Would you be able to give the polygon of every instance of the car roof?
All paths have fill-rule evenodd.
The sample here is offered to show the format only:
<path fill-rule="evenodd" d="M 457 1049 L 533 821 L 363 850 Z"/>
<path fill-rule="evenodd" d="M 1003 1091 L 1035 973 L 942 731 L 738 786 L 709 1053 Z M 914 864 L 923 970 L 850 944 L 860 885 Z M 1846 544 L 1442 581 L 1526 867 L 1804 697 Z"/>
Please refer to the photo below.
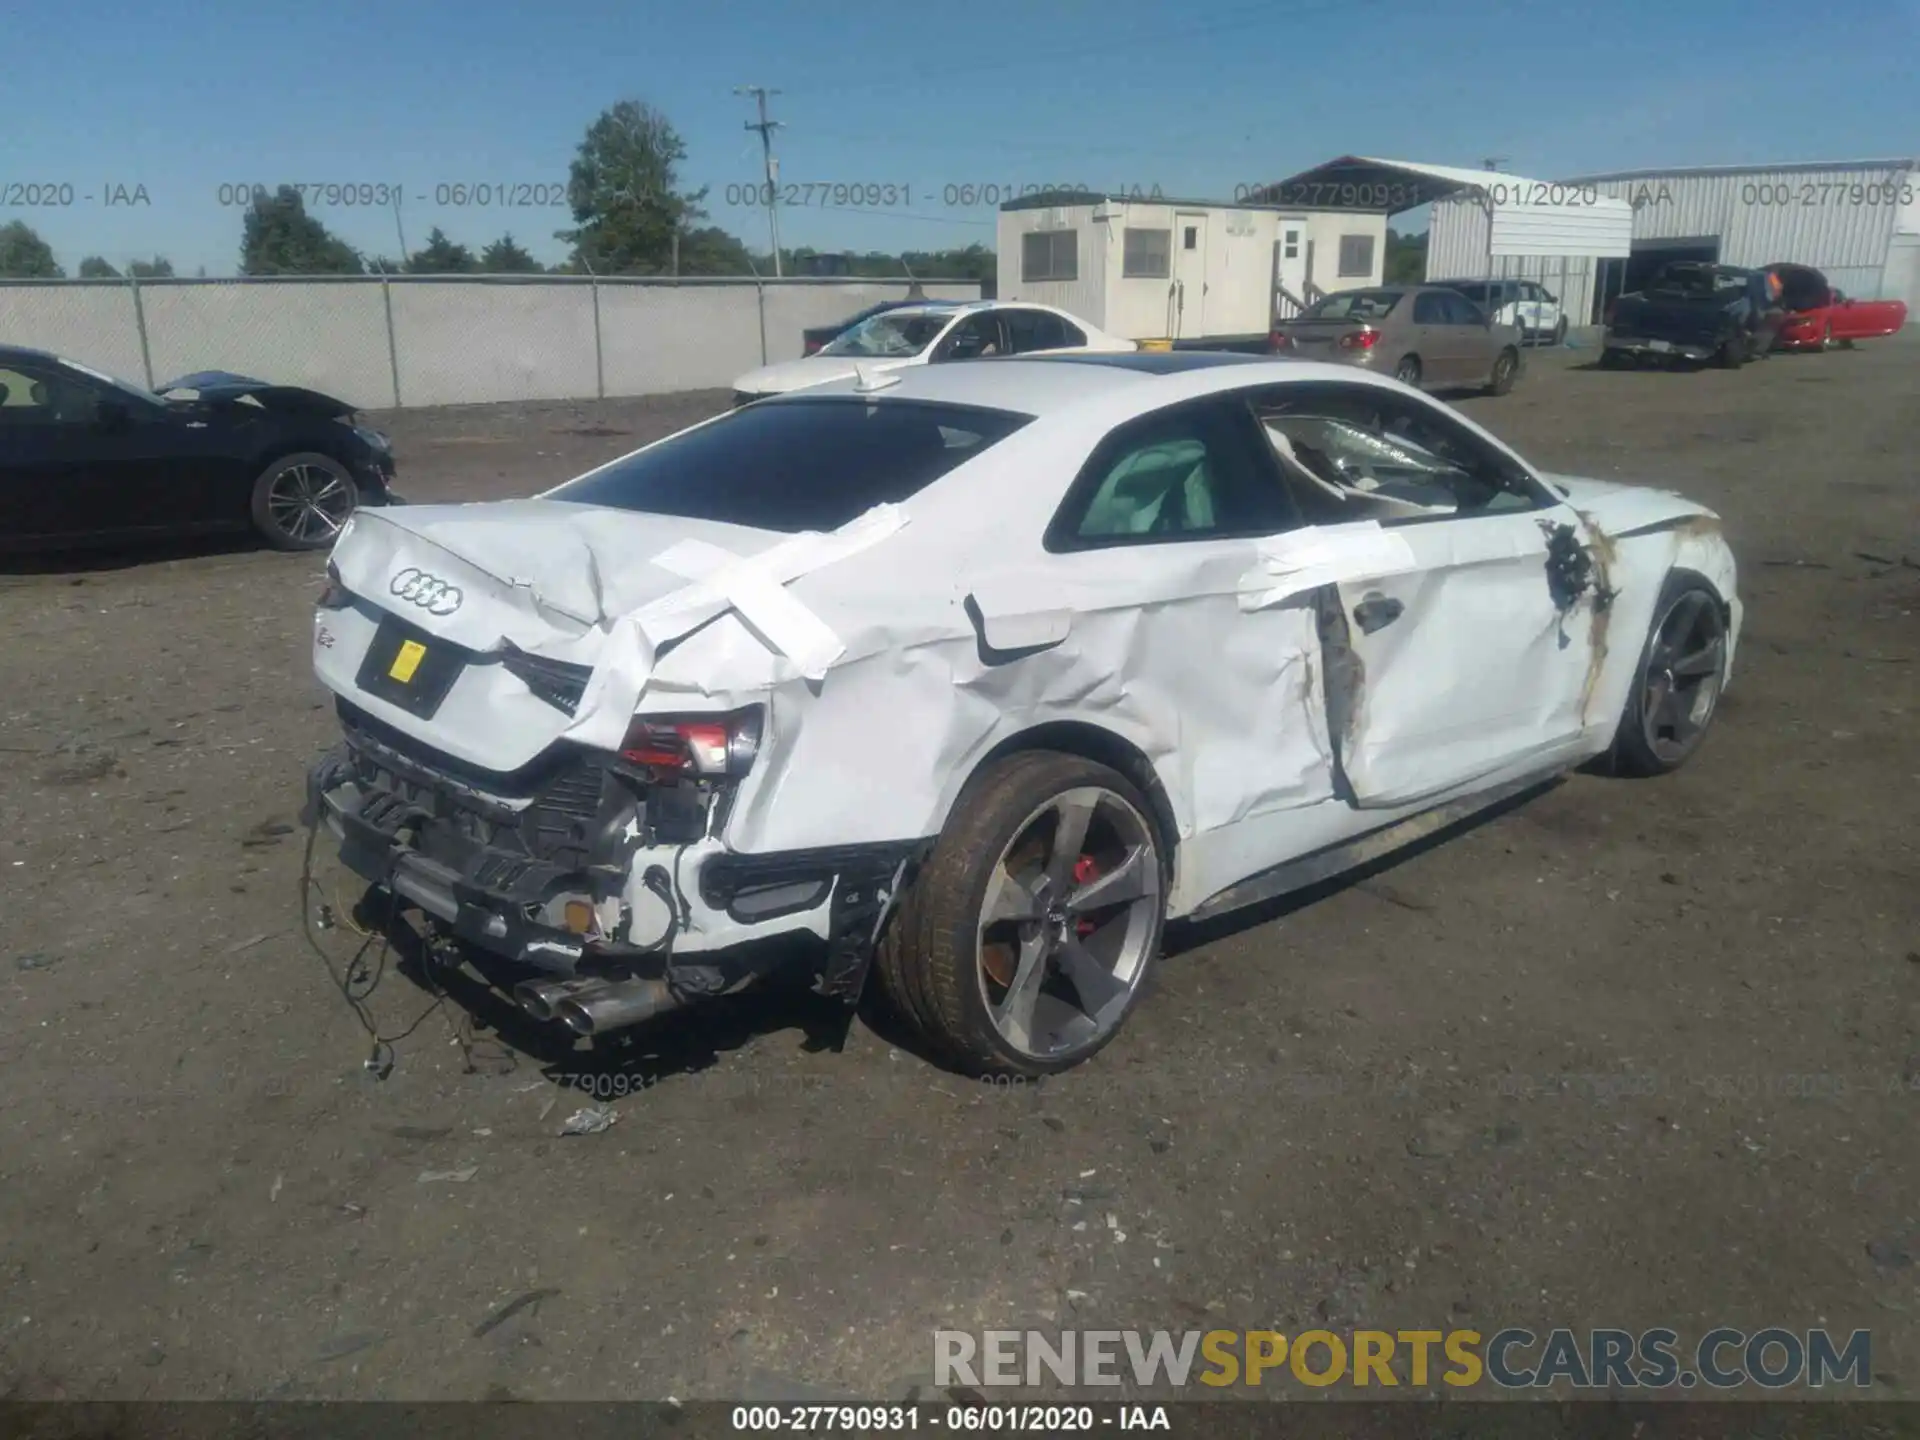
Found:
<path fill-rule="evenodd" d="M 1108 354 L 1053 354 L 981 359 L 960 364 L 912 366 L 885 372 L 888 383 L 876 391 L 861 393 L 857 377 L 845 377 L 758 402 L 763 405 L 802 404 L 814 399 L 860 397 L 879 403 L 916 401 L 980 407 L 1041 418 L 1122 393 L 1138 396 L 1143 412 L 1155 407 L 1151 399 L 1155 387 L 1176 377 L 1218 372 L 1221 389 L 1230 388 L 1234 374 L 1244 372 L 1247 382 L 1289 383 L 1332 380 L 1348 383 L 1387 383 L 1350 366 L 1226 352 L 1139 352 Z"/>
<path fill-rule="evenodd" d="M 0 363 L 8 360 L 25 361 L 59 362 L 62 358 L 51 352 L 20 346 L 0 345 Z"/>

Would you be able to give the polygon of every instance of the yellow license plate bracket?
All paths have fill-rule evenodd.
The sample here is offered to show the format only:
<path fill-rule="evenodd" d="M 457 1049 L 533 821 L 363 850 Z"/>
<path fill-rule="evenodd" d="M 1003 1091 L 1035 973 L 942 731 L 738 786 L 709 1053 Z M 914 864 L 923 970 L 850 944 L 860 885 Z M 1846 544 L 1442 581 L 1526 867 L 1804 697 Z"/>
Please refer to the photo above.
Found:
<path fill-rule="evenodd" d="M 426 652 L 426 647 L 418 641 L 406 640 L 401 645 L 388 671 L 389 677 L 403 684 L 410 684 Z"/>

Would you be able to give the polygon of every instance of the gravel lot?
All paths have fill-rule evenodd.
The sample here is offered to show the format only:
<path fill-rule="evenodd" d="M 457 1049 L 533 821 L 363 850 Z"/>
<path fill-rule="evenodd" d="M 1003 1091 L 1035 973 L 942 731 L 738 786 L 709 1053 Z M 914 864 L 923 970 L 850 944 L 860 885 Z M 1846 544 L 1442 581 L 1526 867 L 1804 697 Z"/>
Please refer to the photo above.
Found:
<path fill-rule="evenodd" d="M 1920 1398 L 1920 879 L 1917 874 L 1920 345 L 1900 341 L 1723 372 L 1602 374 L 1571 352 L 1538 358 L 1513 396 L 1459 402 L 1547 467 L 1672 485 L 1720 509 L 1741 559 L 1749 629 L 1715 738 L 1680 776 L 1643 784 L 1583 777 L 1374 875 L 1179 941 L 1126 1035 L 1087 1068 L 1036 1088 L 985 1087 L 933 1069 L 861 1021 L 834 1052 L 829 1014 L 782 996 L 680 1020 L 627 1055 L 620 1124 L 597 1136 L 558 1138 L 588 1066 L 489 1012 L 464 1044 L 449 1007 L 400 1040 L 389 1079 L 366 1073 L 367 1039 L 299 932 L 303 768 L 334 732 L 307 654 L 320 561 L 240 550 L 45 562 L 0 575 L 0 990 L 0 1210 L 0 1390 L 24 1397 L 783 1398 L 808 1385 L 895 1399 L 930 1369 L 934 1328 L 1628 1327 L 1871 1328 L 1878 1394 Z M 385 416 L 413 500 L 512 496 L 544 486 L 723 405 L 708 393 L 593 404 L 476 407 Z M 368 1003 L 387 1032 L 406 1029 L 430 1002 L 405 975 L 389 974 Z"/>

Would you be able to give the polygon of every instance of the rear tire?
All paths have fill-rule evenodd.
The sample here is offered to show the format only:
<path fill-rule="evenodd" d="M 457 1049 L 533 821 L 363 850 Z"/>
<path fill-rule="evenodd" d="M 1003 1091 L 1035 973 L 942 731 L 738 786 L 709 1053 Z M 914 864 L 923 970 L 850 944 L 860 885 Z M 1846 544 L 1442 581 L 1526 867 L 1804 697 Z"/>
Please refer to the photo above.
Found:
<path fill-rule="evenodd" d="M 1504 396 L 1511 391 L 1517 378 L 1520 363 L 1518 353 L 1510 348 L 1502 350 L 1495 360 L 1486 393 L 1493 396 Z"/>
<path fill-rule="evenodd" d="M 1728 338 L 1720 348 L 1717 358 L 1720 367 L 1729 370 L 1739 370 L 1747 358 L 1747 345 L 1743 337 L 1737 335 Z"/>
<path fill-rule="evenodd" d="M 1725 614 L 1720 597 L 1702 578 L 1689 572 L 1674 571 L 1664 585 L 1609 758 L 1609 770 L 1618 775 L 1650 777 L 1674 772 L 1697 752 L 1713 720 L 1726 675 L 1727 645 Z"/>
<path fill-rule="evenodd" d="M 1401 359 L 1394 371 L 1394 378 L 1410 386 L 1419 387 L 1422 370 L 1422 366 L 1418 356 L 1409 354 Z"/>
<path fill-rule="evenodd" d="M 1598 362 L 1600 369 L 1616 371 L 1625 368 L 1625 358 L 1622 352 L 1616 348 L 1608 347 L 1602 350 Z"/>
<path fill-rule="evenodd" d="M 964 791 L 881 942 L 875 968 L 884 996 L 941 1060 L 968 1074 L 1038 1078 L 1081 1064 L 1111 1041 L 1135 1006 L 1160 945 L 1169 872 L 1153 812 L 1135 787 L 1115 770 L 1068 753 L 1020 752 L 988 766 Z"/>
<path fill-rule="evenodd" d="M 255 528 L 274 548 L 290 551 L 309 551 L 329 548 L 359 503 L 359 489 L 347 469 L 332 458 L 315 452 L 299 452 L 275 459 L 256 480 L 251 497 L 251 515 Z"/>

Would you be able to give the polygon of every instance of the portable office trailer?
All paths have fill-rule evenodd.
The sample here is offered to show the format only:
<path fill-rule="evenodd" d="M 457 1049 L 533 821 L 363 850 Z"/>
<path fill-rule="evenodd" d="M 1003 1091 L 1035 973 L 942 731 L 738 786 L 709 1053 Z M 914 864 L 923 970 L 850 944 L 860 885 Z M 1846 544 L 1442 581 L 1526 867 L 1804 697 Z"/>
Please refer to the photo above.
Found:
<path fill-rule="evenodd" d="M 1323 293 L 1380 283 L 1384 260 L 1385 216 L 1128 196 L 1027 197 L 1001 206 L 997 234 L 999 297 L 1057 306 L 1118 337 L 1142 341 L 1167 340 L 1180 346 L 1265 348 L 1274 321 Z"/>

